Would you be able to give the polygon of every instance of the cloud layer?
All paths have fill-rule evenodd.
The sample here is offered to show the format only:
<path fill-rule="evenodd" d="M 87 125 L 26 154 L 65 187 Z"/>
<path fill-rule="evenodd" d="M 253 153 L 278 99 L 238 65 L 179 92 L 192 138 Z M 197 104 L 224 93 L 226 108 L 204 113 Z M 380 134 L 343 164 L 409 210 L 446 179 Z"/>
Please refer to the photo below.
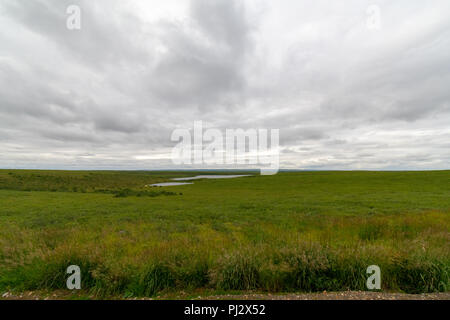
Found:
<path fill-rule="evenodd" d="M 282 150 L 280 161 L 283 168 L 312 169 L 450 169 L 450 26 L 448 1 L 346 1 L 345 5 L 334 1 L 195 0 L 183 1 L 56 0 L 3 0 L 0 4 L 0 168 L 133 169 L 175 168 L 170 159 L 172 131 L 177 128 L 190 128 L 196 119 L 218 128 L 279 128 Z M 74 4 L 81 8 L 81 30 L 70 30 L 66 28 L 67 7 Z M 379 9 L 379 28 L 373 28 L 366 22 L 373 17 L 368 9 L 373 4 Z"/>

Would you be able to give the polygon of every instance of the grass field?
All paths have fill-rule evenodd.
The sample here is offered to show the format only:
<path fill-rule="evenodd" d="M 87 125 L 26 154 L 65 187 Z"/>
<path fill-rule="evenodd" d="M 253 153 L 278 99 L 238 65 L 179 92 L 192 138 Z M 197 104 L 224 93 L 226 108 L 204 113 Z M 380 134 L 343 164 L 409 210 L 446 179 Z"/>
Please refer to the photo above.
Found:
<path fill-rule="evenodd" d="M 82 272 L 82 289 L 97 296 L 153 296 L 158 294 L 202 289 L 219 292 L 246 290 L 269 292 L 366 290 L 366 267 L 373 264 L 381 267 L 382 290 L 413 293 L 449 291 L 450 251 L 450 171 L 406 172 L 282 172 L 273 176 L 256 176 L 233 179 L 196 181 L 193 185 L 160 188 L 144 187 L 148 184 L 167 181 L 173 177 L 193 176 L 195 172 L 32 171 L 19 170 L 0 170 L 0 290 L 58 290 L 66 288 L 66 268 L 72 264 L 80 265 Z"/>

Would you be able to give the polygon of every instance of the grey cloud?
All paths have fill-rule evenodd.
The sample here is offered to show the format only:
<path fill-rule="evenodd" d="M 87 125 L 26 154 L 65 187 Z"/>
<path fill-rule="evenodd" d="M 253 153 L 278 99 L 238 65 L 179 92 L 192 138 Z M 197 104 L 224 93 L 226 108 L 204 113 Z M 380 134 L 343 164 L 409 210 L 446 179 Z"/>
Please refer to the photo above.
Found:
<path fill-rule="evenodd" d="M 136 17 L 129 16 L 125 13 L 120 14 L 120 2 L 113 0 L 109 1 L 63 0 L 58 1 L 50 0 L 38 0 L 30 2 L 25 0 L 4 0 L 3 9 L 10 19 L 13 19 L 33 32 L 54 43 L 66 54 L 95 69 L 101 68 L 102 72 L 111 65 L 145 60 L 147 56 L 139 41 L 132 41 L 136 39 L 132 35 L 141 33 L 140 24 Z M 66 28 L 66 20 L 68 16 L 65 10 L 71 5 L 76 5 L 80 7 L 82 20 L 81 31 L 72 31 Z"/>
<path fill-rule="evenodd" d="M 99 142 L 98 138 L 90 132 L 83 131 L 77 128 L 48 128 L 46 129 L 39 129 L 40 133 L 43 137 L 61 141 L 66 142 Z"/>
<path fill-rule="evenodd" d="M 191 21 L 186 29 L 179 25 L 165 22 L 161 28 L 161 42 L 165 47 L 167 51 L 150 76 L 150 91 L 165 104 L 169 103 L 173 107 L 185 107 L 207 109 L 215 108 L 219 105 L 229 106 L 236 103 L 246 85 L 244 72 L 246 59 L 252 48 L 252 44 L 250 36 L 251 29 L 246 21 L 240 4 L 235 1 L 220 0 L 216 1 L 193 1 L 191 7 Z M 158 73 L 158 77 L 153 76 Z"/>
<path fill-rule="evenodd" d="M 446 14 L 450 8 L 448 1 L 436 1 L 435 6 L 421 1 L 376 1 L 382 12 L 382 28 L 377 31 L 368 30 L 365 24 L 367 6 L 373 2 L 352 0 L 343 4 L 330 0 L 321 0 L 308 3 L 288 0 L 281 2 L 266 1 L 256 2 L 193 0 L 180 12 L 158 1 L 140 2 L 69 0 L 5 0 L 0 3 L 0 167 L 91 168 L 164 168 L 173 167 L 167 155 L 174 143 L 169 140 L 174 128 L 191 128 L 194 120 L 201 120 L 223 130 L 227 128 L 279 128 L 282 147 L 281 163 L 289 168 L 342 169 L 447 169 L 450 162 L 450 94 L 448 88 L 450 77 L 450 23 Z M 66 9 L 69 4 L 79 5 L 82 11 L 82 30 L 72 31 L 66 29 Z M 140 159 L 136 155 L 149 155 L 159 159 Z"/>

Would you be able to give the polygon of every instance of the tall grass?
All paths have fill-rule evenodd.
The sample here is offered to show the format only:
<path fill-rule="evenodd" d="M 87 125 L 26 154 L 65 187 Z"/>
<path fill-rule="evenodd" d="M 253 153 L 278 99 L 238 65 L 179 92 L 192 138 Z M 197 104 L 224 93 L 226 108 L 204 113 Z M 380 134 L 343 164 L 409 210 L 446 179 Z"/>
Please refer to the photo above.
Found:
<path fill-rule="evenodd" d="M 249 254 L 249 248 L 242 251 L 232 251 L 209 262 L 204 261 L 198 256 L 178 265 L 174 259 L 166 257 L 165 261 L 155 261 L 141 262 L 141 266 L 129 265 L 122 265 L 120 269 L 113 268 L 110 261 L 104 260 L 94 261 L 87 257 L 63 257 L 44 260 L 36 260 L 28 265 L 8 270 L 3 270 L 0 285 L 5 288 L 13 288 L 17 290 L 64 289 L 67 276 L 66 267 L 73 264 L 80 266 L 82 275 L 82 288 L 100 296 L 108 295 L 137 296 L 153 296 L 164 291 L 204 288 L 222 290 L 255 290 L 271 292 L 285 292 L 296 291 L 313 292 L 317 291 L 366 290 L 366 268 L 371 264 L 378 264 L 382 271 L 382 290 L 399 291 L 413 293 L 448 291 L 449 281 L 449 257 L 440 258 L 434 257 L 403 257 L 396 259 L 371 254 L 367 247 L 361 255 L 351 251 L 330 249 L 319 245 L 309 247 L 284 249 L 277 252 L 272 248 L 259 248 L 260 252 Z"/>
<path fill-rule="evenodd" d="M 280 174 L 274 177 L 253 177 L 240 180 L 198 181 L 193 185 L 168 189 L 147 190 L 141 183 L 149 177 L 153 180 L 165 180 L 161 176 L 141 173 L 97 173 L 57 173 L 33 172 L 0 172 L 0 230 L 0 290 L 65 290 L 68 266 L 74 264 L 81 267 L 83 289 L 97 296 L 154 296 L 164 292 L 208 289 L 221 291 L 252 290 L 268 292 L 366 290 L 366 267 L 375 264 L 381 267 L 382 290 L 415 293 L 449 291 L 450 244 L 450 191 L 447 172 L 431 174 L 421 173 L 324 173 Z M 55 180 L 63 185 L 74 179 L 85 180 L 92 176 L 92 184 L 77 185 L 93 192 L 51 192 L 52 184 L 47 182 Z M 31 185 L 40 192 L 25 192 L 16 185 L 17 176 L 6 180 L 15 174 L 24 177 L 34 174 Z M 107 177 L 103 183 L 101 175 L 118 175 L 118 185 Z"/>

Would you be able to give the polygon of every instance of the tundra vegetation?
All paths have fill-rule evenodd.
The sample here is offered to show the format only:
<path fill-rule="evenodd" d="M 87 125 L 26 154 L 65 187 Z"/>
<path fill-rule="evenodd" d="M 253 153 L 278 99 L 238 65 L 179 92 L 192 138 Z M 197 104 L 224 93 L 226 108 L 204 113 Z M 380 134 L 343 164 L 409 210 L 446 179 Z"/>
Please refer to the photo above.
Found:
<path fill-rule="evenodd" d="M 167 181 L 171 178 L 192 176 L 206 172 L 154 172 L 0 170 L 0 290 L 65 290 L 68 265 L 78 265 L 81 269 L 83 290 L 97 297 L 126 297 L 153 296 L 167 292 L 206 290 L 217 292 L 253 291 L 266 292 L 301 292 L 355 290 L 366 290 L 366 267 L 377 264 L 381 269 L 381 290 L 414 293 L 449 291 L 450 247 L 450 171 L 402 172 L 284 172 L 271 176 L 261 176 L 254 172 L 254 176 L 234 179 L 200 180 L 191 185 L 156 188 L 145 185 Z M 207 174 L 225 174 L 220 171 Z"/>

